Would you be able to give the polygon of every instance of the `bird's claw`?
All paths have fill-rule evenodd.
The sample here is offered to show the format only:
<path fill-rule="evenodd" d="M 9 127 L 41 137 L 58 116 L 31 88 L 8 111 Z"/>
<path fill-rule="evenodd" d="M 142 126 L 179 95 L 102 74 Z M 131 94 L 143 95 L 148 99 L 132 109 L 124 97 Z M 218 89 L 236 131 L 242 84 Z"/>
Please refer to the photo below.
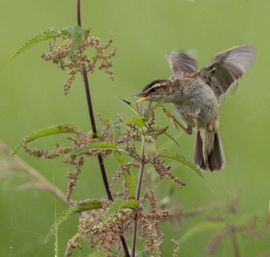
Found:
<path fill-rule="evenodd" d="M 188 133 L 187 134 L 191 135 L 193 130 L 191 126 L 189 126 L 184 130 Z"/>

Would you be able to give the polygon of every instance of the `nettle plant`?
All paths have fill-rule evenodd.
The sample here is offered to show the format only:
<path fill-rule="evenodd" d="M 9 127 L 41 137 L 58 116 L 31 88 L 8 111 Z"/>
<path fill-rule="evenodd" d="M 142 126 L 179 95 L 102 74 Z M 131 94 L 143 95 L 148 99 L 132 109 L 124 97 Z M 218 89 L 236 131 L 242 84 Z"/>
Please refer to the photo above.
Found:
<path fill-rule="evenodd" d="M 42 32 L 30 40 L 17 52 L 15 56 L 29 49 L 40 42 L 49 41 L 49 49 L 41 56 L 44 60 L 55 64 L 63 70 L 68 72 L 68 76 L 64 86 L 64 95 L 68 93 L 76 76 L 81 76 L 84 83 L 91 130 L 83 131 L 76 126 L 65 124 L 53 126 L 33 132 L 26 137 L 22 141 L 14 151 L 10 152 L 5 145 L 1 144 L 1 154 L 8 156 L 0 165 L 1 177 L 16 176 L 23 178 L 23 182 L 18 189 L 37 188 L 49 191 L 58 199 L 68 206 L 66 211 L 57 218 L 48 235 L 46 241 L 55 235 L 55 256 L 59 256 L 57 240 L 58 227 L 69 218 L 78 214 L 79 222 L 77 230 L 67 244 L 65 256 L 72 256 L 73 250 L 81 247 L 81 242 L 85 242 L 95 249 L 94 253 L 90 256 L 104 256 L 108 257 L 119 256 L 152 256 L 157 257 L 162 256 L 161 247 L 164 237 L 160 227 L 161 222 L 169 220 L 174 222 L 181 223 L 183 219 L 200 215 L 203 219 L 200 223 L 189 229 L 182 237 L 172 241 L 174 247 L 171 256 L 175 257 L 179 256 L 180 245 L 193 235 L 203 231 L 212 230 L 216 231 L 209 244 L 208 251 L 208 256 L 214 256 L 218 245 L 225 237 L 231 238 L 234 256 L 240 257 L 236 234 L 261 237 L 269 236 L 267 220 L 261 219 L 267 225 L 262 229 L 258 230 L 254 223 L 254 216 L 240 221 L 228 217 L 235 216 L 235 208 L 227 208 L 219 215 L 221 209 L 214 207 L 200 208 L 193 210 L 184 210 L 180 204 L 171 204 L 170 199 L 171 191 L 161 200 L 157 198 L 156 186 L 160 180 L 166 177 L 179 187 L 186 185 L 180 178 L 173 174 L 170 163 L 177 162 L 194 172 L 198 176 L 202 177 L 201 171 L 181 154 L 165 152 L 160 150 L 157 142 L 158 138 L 164 136 L 176 144 L 176 140 L 168 133 L 168 127 L 161 127 L 156 123 L 155 114 L 156 109 L 161 107 L 166 116 L 176 126 L 180 126 L 175 117 L 163 106 L 148 104 L 144 106 L 132 103 L 127 100 L 122 100 L 123 104 L 130 109 L 131 117 L 125 118 L 120 115 L 113 120 L 98 116 L 99 127 L 97 131 L 96 119 L 93 109 L 88 74 L 92 73 L 98 69 L 104 71 L 110 79 L 114 78 L 112 67 L 112 59 L 117 52 L 112 46 L 112 38 L 104 43 L 88 29 L 83 29 L 81 25 L 80 1 L 77 0 L 77 25 L 67 29 L 52 29 Z M 58 158 L 72 167 L 73 171 L 68 173 L 68 182 L 66 195 L 57 186 L 49 181 L 36 170 L 20 158 L 17 154 L 22 149 L 27 153 L 38 158 L 49 159 Z M 74 199 L 72 195 L 80 176 L 86 158 L 96 158 L 106 194 L 105 199 Z M 67 142 L 64 146 L 56 143 L 55 148 L 50 150 L 31 147 L 31 142 L 52 135 L 63 135 Z M 117 163 L 118 167 L 115 171 L 109 182 L 104 162 L 104 158 L 113 158 Z M 138 238 L 142 240 L 137 244 Z"/>

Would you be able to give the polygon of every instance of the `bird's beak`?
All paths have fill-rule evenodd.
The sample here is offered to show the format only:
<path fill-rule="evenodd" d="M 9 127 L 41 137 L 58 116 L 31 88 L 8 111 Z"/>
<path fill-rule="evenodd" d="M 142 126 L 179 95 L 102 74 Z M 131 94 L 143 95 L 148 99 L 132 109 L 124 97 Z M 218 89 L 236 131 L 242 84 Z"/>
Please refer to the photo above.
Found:
<path fill-rule="evenodd" d="M 137 103 L 147 100 L 148 100 L 149 96 L 142 96 L 135 102 Z"/>

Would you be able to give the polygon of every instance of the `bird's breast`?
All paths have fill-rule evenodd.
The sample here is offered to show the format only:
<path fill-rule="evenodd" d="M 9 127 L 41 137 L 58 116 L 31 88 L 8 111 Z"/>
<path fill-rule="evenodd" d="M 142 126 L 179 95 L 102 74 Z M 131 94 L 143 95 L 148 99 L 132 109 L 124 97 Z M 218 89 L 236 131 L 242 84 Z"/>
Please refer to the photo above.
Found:
<path fill-rule="evenodd" d="M 214 93 L 210 87 L 206 84 L 196 80 L 188 85 L 182 85 L 181 90 L 179 90 L 178 100 L 175 104 L 178 110 L 180 110 L 184 113 L 191 114 L 195 117 L 197 116 L 199 118 L 201 126 L 206 126 L 211 120 L 216 119 L 218 112 L 218 101 Z"/>

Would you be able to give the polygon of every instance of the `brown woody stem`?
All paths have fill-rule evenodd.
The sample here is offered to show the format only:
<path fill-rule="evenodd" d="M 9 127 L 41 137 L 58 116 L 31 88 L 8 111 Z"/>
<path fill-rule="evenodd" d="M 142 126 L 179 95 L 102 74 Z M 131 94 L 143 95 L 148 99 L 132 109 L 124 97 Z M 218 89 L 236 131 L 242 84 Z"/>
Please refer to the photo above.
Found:
<path fill-rule="evenodd" d="M 93 134 L 95 135 L 93 136 L 97 136 L 97 132 L 94 114 L 91 95 L 89 79 L 88 78 L 87 71 L 85 66 L 83 66 L 81 73 L 84 81 L 85 91 L 87 102 L 89 117 Z M 107 196 L 109 200 L 113 201 L 113 197 L 110 189 L 105 167 L 104 165 L 104 161 L 102 155 L 98 155 L 98 161 L 103 181 L 104 187 L 106 191 Z M 77 0 L 77 25 L 80 26 L 82 25 L 81 20 L 81 7 L 80 0 Z M 125 254 L 126 257 L 130 257 L 129 251 L 124 236 L 121 235 L 120 238 Z"/>

